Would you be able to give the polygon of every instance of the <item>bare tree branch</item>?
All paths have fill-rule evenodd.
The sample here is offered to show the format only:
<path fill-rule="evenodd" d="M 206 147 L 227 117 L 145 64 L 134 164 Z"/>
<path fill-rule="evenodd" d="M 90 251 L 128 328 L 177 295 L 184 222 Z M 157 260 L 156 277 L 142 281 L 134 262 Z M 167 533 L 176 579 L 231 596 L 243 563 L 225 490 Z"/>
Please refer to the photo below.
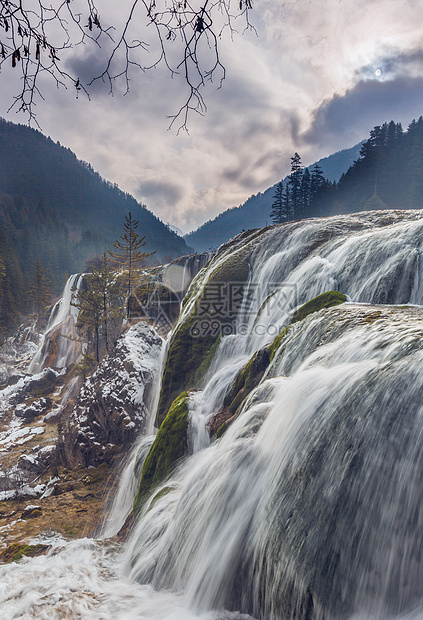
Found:
<path fill-rule="evenodd" d="M 0 71 L 8 65 L 21 72 L 20 88 L 10 107 L 27 114 L 29 121 L 36 121 L 35 107 L 38 100 L 43 98 L 38 79 L 46 73 L 58 87 L 74 87 L 77 96 L 82 90 L 89 98 L 89 87 L 98 81 L 108 84 L 109 92 L 113 95 L 115 84 L 123 82 L 126 94 L 129 90 L 133 70 L 144 72 L 162 64 L 169 70 L 171 78 L 181 74 L 187 85 L 187 100 L 174 115 L 169 116 L 172 126 L 177 122 L 181 123 L 178 130 L 187 128 L 187 121 L 192 112 L 204 115 L 206 106 L 202 91 L 206 83 L 218 79 L 220 88 L 226 74 L 219 55 L 219 42 L 224 30 L 228 29 L 231 37 L 235 31 L 234 25 L 235 19 L 243 18 L 245 29 L 253 29 L 249 17 L 253 0 L 237 0 L 236 10 L 231 12 L 231 0 L 133 0 L 126 20 L 119 34 L 113 25 L 103 26 L 94 0 L 84 0 L 85 14 L 74 10 L 75 0 L 60 0 L 54 4 L 47 4 L 47 0 L 0 0 Z M 101 47 L 101 42 L 106 38 L 113 47 L 104 60 L 104 69 L 87 84 L 67 71 L 61 56 L 77 45 L 88 43 Z M 132 37 L 132 31 L 140 29 L 140 25 L 153 29 L 157 50 L 153 50 L 147 41 Z"/>

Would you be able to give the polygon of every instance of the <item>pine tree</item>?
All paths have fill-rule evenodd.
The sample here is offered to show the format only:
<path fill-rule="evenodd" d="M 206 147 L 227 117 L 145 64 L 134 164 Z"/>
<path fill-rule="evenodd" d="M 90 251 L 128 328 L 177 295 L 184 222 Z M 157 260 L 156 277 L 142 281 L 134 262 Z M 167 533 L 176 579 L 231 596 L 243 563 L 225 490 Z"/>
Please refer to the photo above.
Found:
<path fill-rule="evenodd" d="M 326 181 L 321 167 L 316 163 L 315 163 L 312 169 L 311 174 L 311 186 L 310 184 L 311 201 L 316 196 L 324 185 Z"/>
<path fill-rule="evenodd" d="M 284 209 L 283 197 L 284 189 L 283 183 L 281 180 L 276 186 L 276 188 L 273 200 L 272 205 L 270 216 L 274 224 L 279 224 L 287 219 L 287 215 Z"/>
<path fill-rule="evenodd" d="M 125 217 L 124 230 L 124 234 L 113 245 L 116 249 L 116 251 L 109 250 L 109 253 L 116 265 L 120 267 L 123 271 L 124 277 L 125 301 L 126 319 L 130 318 L 130 299 L 136 278 L 135 271 L 142 261 L 156 252 L 147 253 L 139 251 L 146 243 L 146 235 L 140 238 L 137 232 L 139 222 L 133 219 L 131 212 Z"/>
<path fill-rule="evenodd" d="M 95 354 L 96 361 L 100 362 L 100 331 L 102 308 L 102 296 L 101 292 L 94 284 L 92 274 L 87 274 L 79 290 L 75 292 L 75 300 L 73 304 L 78 307 L 79 311 L 76 325 L 83 335 L 86 340 L 88 345 L 92 344 Z"/>
<path fill-rule="evenodd" d="M 301 214 L 301 205 L 300 201 L 301 197 L 301 182 L 303 173 L 303 169 L 300 155 L 296 152 L 291 159 L 291 173 L 288 178 L 288 183 L 290 190 L 290 207 L 293 217 L 299 217 Z"/>
<path fill-rule="evenodd" d="M 293 218 L 293 212 L 291 202 L 291 197 L 289 184 L 287 183 L 285 187 L 285 188 L 282 199 L 283 209 L 284 213 L 286 213 L 286 219 L 288 220 L 292 220 Z"/>
<path fill-rule="evenodd" d="M 88 344 L 92 344 L 96 361 L 99 362 L 104 351 L 109 352 L 111 338 L 111 334 L 116 332 L 115 320 L 117 316 L 117 308 L 118 286 L 115 273 L 111 269 L 110 260 L 104 252 L 99 266 L 92 266 L 91 272 L 85 276 L 83 285 L 75 293 L 75 300 L 73 304 L 79 308 L 77 326 L 83 332 Z M 111 330 L 112 325 L 115 329 Z"/>
<path fill-rule="evenodd" d="M 101 315 L 102 335 L 107 353 L 109 352 L 111 329 L 114 321 L 117 317 L 117 308 L 118 286 L 115 273 L 112 271 L 111 262 L 106 253 L 103 253 L 99 267 L 92 266 L 91 284 L 99 293 L 101 301 Z"/>
<path fill-rule="evenodd" d="M 47 307 L 51 301 L 50 282 L 46 272 L 43 268 L 41 261 L 38 258 L 33 267 L 31 273 L 31 283 L 28 292 L 28 297 L 31 307 L 31 312 L 39 316 Z"/>
<path fill-rule="evenodd" d="M 309 169 L 305 168 L 302 175 L 300 189 L 300 202 L 299 207 L 301 216 L 306 217 L 310 206 L 311 194 L 311 177 Z"/>

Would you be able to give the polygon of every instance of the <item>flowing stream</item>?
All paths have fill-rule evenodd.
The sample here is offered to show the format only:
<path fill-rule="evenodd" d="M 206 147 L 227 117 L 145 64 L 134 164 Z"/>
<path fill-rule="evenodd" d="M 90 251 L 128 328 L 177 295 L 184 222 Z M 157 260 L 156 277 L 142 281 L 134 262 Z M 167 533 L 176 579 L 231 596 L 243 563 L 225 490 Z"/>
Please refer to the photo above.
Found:
<path fill-rule="evenodd" d="M 178 324 L 186 320 L 210 277 L 237 252 L 248 252 L 250 272 L 235 332 L 222 338 L 201 390 L 190 397 L 192 455 L 183 462 L 152 504 L 147 503 L 124 550 L 107 540 L 53 541 L 49 555 L 0 567 L 0 612 L 7 618 L 39 618 L 213 620 L 257 618 L 269 620 L 423 620 L 423 372 L 423 280 L 422 276 L 423 216 L 418 211 L 369 213 L 298 222 L 272 228 L 225 246 L 198 277 Z M 246 398 L 241 413 L 221 438 L 211 444 L 205 431 L 208 419 L 215 413 L 235 375 L 255 351 L 268 344 L 287 323 L 296 307 L 330 288 L 342 291 L 351 302 L 316 313 L 290 327 L 259 386 Z M 137 455 L 132 453 L 119 493 L 133 497 L 136 487 L 132 473 Z M 140 438 L 139 448 L 148 444 L 149 438 Z M 130 503 L 123 495 L 116 502 Z"/>

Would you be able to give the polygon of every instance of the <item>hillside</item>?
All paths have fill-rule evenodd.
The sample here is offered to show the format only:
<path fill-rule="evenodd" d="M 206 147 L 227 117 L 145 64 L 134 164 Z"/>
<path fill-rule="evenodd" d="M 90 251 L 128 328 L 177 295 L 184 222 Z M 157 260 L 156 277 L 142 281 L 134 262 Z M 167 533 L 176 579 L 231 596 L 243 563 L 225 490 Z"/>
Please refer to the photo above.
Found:
<path fill-rule="evenodd" d="M 131 211 L 138 220 L 140 233 L 147 235 L 146 251 L 156 251 L 160 257 L 168 255 L 174 257 L 187 253 L 188 249 L 184 241 L 144 206 L 139 204 L 132 196 L 123 192 L 116 186 L 104 180 L 88 163 L 80 161 L 70 149 L 66 148 L 46 137 L 40 132 L 26 126 L 14 124 L 0 118 L 0 193 L 22 197 L 33 214 L 40 204 L 55 211 L 58 217 L 68 228 L 76 239 L 83 239 L 86 245 L 91 246 L 89 251 L 102 251 L 107 244 L 121 234 L 125 214 Z"/>
<path fill-rule="evenodd" d="M 146 235 L 145 251 L 155 251 L 154 263 L 191 253 L 185 241 L 133 198 L 102 178 L 90 165 L 77 159 L 74 153 L 29 127 L 10 123 L 0 119 L 0 338 L 14 329 L 20 320 L 20 314 L 30 311 L 33 306 L 35 265 L 38 264 L 46 281 L 45 288 L 45 298 L 52 298 L 60 292 L 69 274 L 84 270 L 85 261 L 107 250 L 122 233 L 125 216 L 130 210 L 139 223 L 137 231 L 140 237 Z"/>
<path fill-rule="evenodd" d="M 209 251 L 210 248 L 216 248 L 243 230 L 266 226 L 271 223 L 270 216 L 270 211 L 276 184 L 263 192 L 252 196 L 242 205 L 225 211 L 212 220 L 208 221 L 196 230 L 188 234 L 184 238 L 188 245 L 192 246 L 199 252 Z M 317 162 L 321 168 L 326 179 L 330 181 L 338 181 L 341 176 L 358 157 L 361 146 L 361 143 L 349 149 L 340 151 Z"/>

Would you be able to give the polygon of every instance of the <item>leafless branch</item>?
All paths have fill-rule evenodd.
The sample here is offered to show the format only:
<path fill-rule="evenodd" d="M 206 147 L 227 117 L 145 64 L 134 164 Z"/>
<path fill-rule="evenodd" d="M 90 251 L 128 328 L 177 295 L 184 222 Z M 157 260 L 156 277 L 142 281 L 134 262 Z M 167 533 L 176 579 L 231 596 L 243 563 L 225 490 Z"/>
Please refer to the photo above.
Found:
<path fill-rule="evenodd" d="M 123 82 L 126 94 L 129 90 L 133 70 L 144 72 L 162 64 L 169 70 L 171 77 L 182 75 L 187 87 L 186 101 L 174 115 L 170 116 L 171 125 L 180 121 L 179 129 L 187 130 L 188 117 L 193 112 L 204 114 L 206 110 L 203 89 L 206 83 L 218 78 L 220 87 L 226 75 L 219 53 L 219 42 L 224 30 L 228 29 L 231 37 L 235 31 L 235 19 L 243 18 L 244 29 L 253 29 L 249 17 L 253 0 L 237 0 L 236 10 L 231 12 L 231 0 L 134 0 L 120 34 L 113 26 L 103 26 L 99 13 L 93 0 L 86 0 L 84 15 L 74 11 L 74 0 L 61 0 L 54 6 L 45 0 L 32 0 L 25 5 L 25 0 L 0 0 L 0 70 L 7 65 L 21 71 L 21 86 L 10 107 L 26 113 L 29 119 L 36 122 L 35 108 L 37 100 L 44 98 L 38 83 L 41 73 L 50 76 L 57 86 L 66 88 L 71 84 L 78 95 L 82 90 L 89 98 L 89 87 L 99 80 L 108 84 L 111 95 L 117 82 Z M 105 58 L 103 71 L 87 84 L 83 84 L 79 78 L 68 73 L 60 59 L 61 54 L 82 43 L 90 43 L 99 47 L 105 36 L 112 45 L 112 49 Z M 139 23 L 154 30 L 156 46 L 154 52 L 146 41 L 132 36 L 134 29 L 139 31 Z"/>

